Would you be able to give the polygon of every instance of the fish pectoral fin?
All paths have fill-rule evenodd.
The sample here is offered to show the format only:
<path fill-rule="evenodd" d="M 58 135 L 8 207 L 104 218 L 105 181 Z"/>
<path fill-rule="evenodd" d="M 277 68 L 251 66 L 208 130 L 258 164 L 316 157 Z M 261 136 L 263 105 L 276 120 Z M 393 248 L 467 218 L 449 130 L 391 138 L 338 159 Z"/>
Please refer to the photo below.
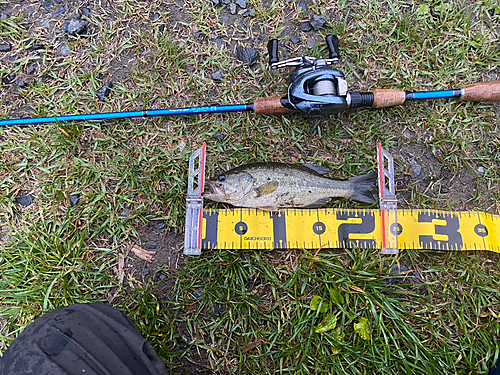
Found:
<path fill-rule="evenodd" d="M 303 207 L 306 208 L 317 208 L 322 206 L 329 202 L 333 198 L 324 198 L 317 201 L 311 204 Z"/>
<path fill-rule="evenodd" d="M 276 181 L 271 181 L 269 182 L 264 184 L 254 189 L 257 193 L 257 197 L 259 197 L 267 195 L 272 193 L 277 190 L 278 186 L 278 182 Z"/>
<path fill-rule="evenodd" d="M 329 168 L 321 166 L 316 164 L 310 163 L 302 163 L 301 165 L 312 170 L 317 173 L 321 175 L 329 173 L 331 171 Z"/>

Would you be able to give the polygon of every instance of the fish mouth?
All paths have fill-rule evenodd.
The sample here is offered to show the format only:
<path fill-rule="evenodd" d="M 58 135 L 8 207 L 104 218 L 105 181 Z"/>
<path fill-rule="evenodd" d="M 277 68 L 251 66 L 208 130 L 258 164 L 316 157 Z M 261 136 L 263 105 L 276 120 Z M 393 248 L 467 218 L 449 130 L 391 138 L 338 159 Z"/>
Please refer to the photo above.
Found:
<path fill-rule="evenodd" d="M 213 181 L 207 180 L 209 181 L 206 181 L 204 186 L 204 190 L 202 194 L 203 197 L 207 197 L 209 198 L 213 196 L 224 196 L 225 194 L 224 187 L 221 185 Z"/>

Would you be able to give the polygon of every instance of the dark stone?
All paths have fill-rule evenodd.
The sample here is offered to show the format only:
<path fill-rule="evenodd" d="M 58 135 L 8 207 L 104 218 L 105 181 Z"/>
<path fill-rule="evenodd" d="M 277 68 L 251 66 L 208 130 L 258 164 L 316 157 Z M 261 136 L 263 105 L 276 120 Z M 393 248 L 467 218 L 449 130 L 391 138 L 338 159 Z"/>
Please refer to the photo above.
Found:
<path fill-rule="evenodd" d="M 243 9 L 246 9 L 247 7 L 247 0 L 236 0 L 235 3 Z"/>
<path fill-rule="evenodd" d="M 70 51 L 69 50 L 66 45 L 63 45 L 61 48 L 61 54 L 64 55 L 68 55 Z"/>
<path fill-rule="evenodd" d="M 229 12 L 233 15 L 235 15 L 237 12 L 237 8 L 236 4 L 232 3 L 230 3 L 228 7 L 229 8 Z"/>
<path fill-rule="evenodd" d="M 153 20 L 159 19 L 160 15 L 158 13 L 154 13 L 151 17 L 150 19 Z"/>
<path fill-rule="evenodd" d="M 35 66 L 31 65 L 29 66 L 27 71 L 29 75 L 30 75 L 36 72 L 37 70 L 37 68 Z"/>
<path fill-rule="evenodd" d="M 166 275 L 165 275 L 161 272 L 156 272 L 154 276 L 154 282 L 158 282 L 162 281 L 166 279 Z"/>
<path fill-rule="evenodd" d="M 0 44 L 0 52 L 7 52 L 11 51 L 11 45 L 9 44 Z"/>
<path fill-rule="evenodd" d="M 20 204 L 22 206 L 27 207 L 33 203 L 34 197 L 30 195 L 27 195 L 23 194 L 17 198 L 16 199 L 16 203 Z"/>
<path fill-rule="evenodd" d="M 146 276 L 149 274 L 149 269 L 148 268 L 144 268 L 143 271 L 143 275 Z"/>
<path fill-rule="evenodd" d="M 51 0 L 46 0 L 45 2 L 44 0 L 43 7 L 47 10 L 49 10 L 53 5 Z"/>
<path fill-rule="evenodd" d="M 193 33 L 193 37 L 196 39 L 200 37 L 201 33 L 201 32 L 198 31 Z"/>
<path fill-rule="evenodd" d="M 412 159 L 411 168 L 411 174 L 413 178 L 418 178 L 416 177 L 420 176 L 422 170 L 422 166 L 413 160 Z"/>
<path fill-rule="evenodd" d="M 448 193 L 449 191 L 450 190 L 446 188 L 442 188 L 441 191 L 443 193 Z"/>
<path fill-rule="evenodd" d="M 4 13 L 1 13 L 0 16 L 0 21 L 4 21 L 10 17 L 6 14 Z"/>
<path fill-rule="evenodd" d="M 298 37 L 294 36 L 293 35 L 290 39 L 291 42 L 295 44 L 297 44 L 301 41 L 300 40 Z"/>
<path fill-rule="evenodd" d="M 303 11 L 304 12 L 308 10 L 307 6 L 304 0 L 300 0 L 298 4 L 298 7 L 299 11 Z"/>
<path fill-rule="evenodd" d="M 222 80 L 222 75 L 220 71 L 215 71 L 217 72 L 212 73 L 212 79 L 217 80 Z"/>
<path fill-rule="evenodd" d="M 307 32 L 311 31 L 312 29 L 311 25 L 307 20 L 306 22 L 302 22 L 300 26 L 302 31 Z"/>
<path fill-rule="evenodd" d="M 259 57 L 259 52 L 256 50 L 252 48 L 247 48 L 239 46 L 238 46 L 236 51 L 236 55 L 237 59 L 250 66 L 256 63 L 256 62 Z"/>
<path fill-rule="evenodd" d="M 18 77 L 16 81 L 16 85 L 20 88 L 24 88 L 25 86 L 25 81 L 23 77 Z"/>
<path fill-rule="evenodd" d="M 219 5 L 220 4 L 220 0 L 212 0 L 213 4 L 215 5 Z"/>
<path fill-rule="evenodd" d="M 88 18 L 89 16 L 90 18 L 90 10 L 88 8 L 84 7 L 81 10 L 82 15 Z"/>
<path fill-rule="evenodd" d="M 202 297 L 204 293 L 202 289 L 198 289 L 194 291 L 193 290 L 192 294 L 195 299 L 200 299 Z"/>
<path fill-rule="evenodd" d="M 219 141 L 223 141 L 225 137 L 224 135 L 218 132 L 214 135 L 214 138 Z"/>
<path fill-rule="evenodd" d="M 73 206 L 77 204 L 79 200 L 80 195 L 78 194 L 73 194 L 69 196 L 69 200 L 71 205 Z"/>
<path fill-rule="evenodd" d="M 106 82 L 101 88 L 97 90 L 96 94 L 98 98 L 102 101 L 106 100 L 104 99 L 109 95 L 111 87 L 113 86 L 111 80 L 110 82 Z"/>
<path fill-rule="evenodd" d="M 66 10 L 65 9 L 62 5 L 54 14 L 55 16 L 59 16 L 65 13 Z"/>
<path fill-rule="evenodd" d="M 62 3 L 63 0 L 54 0 L 56 4 L 58 4 Z"/>
<path fill-rule="evenodd" d="M 1 79 L 3 84 L 6 85 L 11 84 L 15 79 L 15 75 L 13 75 L 3 74 Z"/>
<path fill-rule="evenodd" d="M 417 271 L 412 271 L 407 267 L 400 264 L 396 264 L 391 268 L 390 273 L 393 277 L 383 280 L 382 284 L 394 285 L 395 284 L 417 284 L 422 282 L 422 279 L 420 275 Z"/>
<path fill-rule="evenodd" d="M 166 226 L 166 224 L 162 222 L 160 222 L 157 224 L 157 228 L 160 229 L 164 229 Z"/>
<path fill-rule="evenodd" d="M 158 248 L 158 246 L 156 242 L 154 241 L 151 241 L 147 242 L 147 243 L 143 245 L 144 249 L 149 250 L 153 250 Z"/>
<path fill-rule="evenodd" d="M 71 19 L 72 20 L 67 20 L 63 25 L 63 31 L 67 32 L 70 35 L 76 36 L 77 35 L 82 35 L 86 33 L 89 22 L 85 20 Z"/>
<path fill-rule="evenodd" d="M 216 44 L 219 49 L 222 45 L 222 40 L 219 38 L 216 39 Z"/>
<path fill-rule="evenodd" d="M 227 5 L 231 3 L 231 0 L 221 0 L 222 2 L 222 4 Z"/>
<path fill-rule="evenodd" d="M 229 20 L 229 17 L 227 16 L 222 16 L 221 19 L 222 24 L 227 24 Z"/>
<path fill-rule="evenodd" d="M 325 23 L 326 21 L 324 16 L 315 15 L 314 14 L 309 22 L 314 31 L 318 31 Z"/>

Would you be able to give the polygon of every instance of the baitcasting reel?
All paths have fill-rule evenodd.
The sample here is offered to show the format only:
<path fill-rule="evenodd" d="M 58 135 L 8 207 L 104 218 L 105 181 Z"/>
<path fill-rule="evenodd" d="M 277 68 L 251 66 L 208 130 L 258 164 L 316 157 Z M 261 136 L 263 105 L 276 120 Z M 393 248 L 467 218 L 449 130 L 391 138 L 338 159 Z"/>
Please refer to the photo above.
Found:
<path fill-rule="evenodd" d="M 289 77 L 288 97 L 281 100 L 284 106 L 312 116 L 321 116 L 336 115 L 349 108 L 356 108 L 373 104 L 373 93 L 348 92 L 347 82 L 342 72 L 329 66 L 338 63 L 340 56 L 338 48 L 340 39 L 335 35 L 329 35 L 325 38 L 329 53 L 328 59 L 303 56 L 282 61 L 278 61 L 278 42 L 275 38 L 268 42 L 269 62 L 271 69 L 287 67 L 296 67 Z"/>

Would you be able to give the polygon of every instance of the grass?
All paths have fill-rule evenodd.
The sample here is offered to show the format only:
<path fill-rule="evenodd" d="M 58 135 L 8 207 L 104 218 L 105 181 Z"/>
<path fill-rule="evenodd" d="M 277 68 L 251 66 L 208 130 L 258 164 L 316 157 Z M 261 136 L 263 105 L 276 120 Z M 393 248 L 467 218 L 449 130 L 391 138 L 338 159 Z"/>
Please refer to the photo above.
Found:
<path fill-rule="evenodd" d="M 126 251 L 144 225 L 162 221 L 172 232 L 183 233 L 188 158 L 205 140 L 208 145 L 208 175 L 251 161 L 315 162 L 333 169 L 332 175 L 344 178 L 375 170 L 375 146 L 378 141 L 395 156 L 398 194 L 406 208 L 478 210 L 499 214 L 500 179 L 499 104 L 442 101 L 411 103 L 381 110 L 361 109 L 342 114 L 339 118 L 273 117 L 237 114 L 115 121 L 0 129 L 0 348 L 3 352 L 21 330 L 44 312 L 72 303 L 101 301 L 126 311 L 174 373 L 191 373 L 204 370 L 210 373 L 330 373 L 487 374 L 499 353 L 499 306 L 498 255 L 491 253 L 442 253 L 427 251 L 405 251 L 389 259 L 372 250 L 213 251 L 181 260 L 182 268 L 155 270 L 166 278 L 143 278 L 135 259 Z M 269 37 L 279 37 L 282 59 L 302 54 L 325 55 L 324 36 L 336 32 L 341 39 L 342 69 L 352 90 L 368 91 L 377 88 L 395 88 L 418 91 L 454 88 L 478 81 L 499 79 L 500 12 L 495 0 L 437 2 L 433 3 L 361 0 L 357 2 L 319 0 L 308 4 L 308 12 L 298 12 L 297 4 L 280 1 L 247 1 L 253 16 L 234 17 L 206 2 L 191 0 L 182 9 L 167 3 L 122 1 L 91 10 L 89 37 L 70 37 L 28 27 L 41 15 L 0 2 L 0 9 L 12 10 L 11 17 L 0 22 L 0 39 L 13 45 L 13 52 L 0 57 L 0 75 L 16 74 L 25 78 L 26 87 L 13 91 L 13 85 L 1 84 L 0 113 L 6 118 L 253 102 L 256 97 L 281 95 L 286 89 L 286 72 L 267 70 L 265 43 Z M 262 57 L 249 69 L 233 57 L 236 44 L 258 48 Z M 301 33 L 299 25 L 313 13 L 324 15 L 328 20 L 319 32 Z M 102 103 L 94 93 L 109 79 L 114 83 L 110 96 Z M 322 333 L 314 332 L 330 313 L 336 316 L 336 328 Z M 395 280 L 390 268 L 398 263 L 410 268 L 409 276 Z M 32 51 L 29 39 L 36 37 L 54 50 Z M 21 193 L 34 195 L 34 203 L 25 208 L 15 202 Z M 117 254 L 125 254 L 128 268 L 118 278 Z M 330 207 L 360 207 L 357 203 L 336 199 Z M 369 338 L 355 330 L 365 317 Z M 412 160 L 423 167 L 420 176 L 412 177 Z M 322 297 L 322 309 L 310 309 L 314 296 Z M 71 53 L 63 58 L 58 52 L 66 44 Z M 211 74 L 220 70 L 223 80 L 214 82 Z M 70 195 L 80 196 L 76 206 L 69 202 Z M 289 40 L 295 34 L 302 42 L 296 46 Z M 311 50 L 305 46 L 309 38 L 317 43 Z M 36 66 L 36 73 L 28 74 L 29 66 Z M 432 17 L 429 6 L 440 13 Z"/>

